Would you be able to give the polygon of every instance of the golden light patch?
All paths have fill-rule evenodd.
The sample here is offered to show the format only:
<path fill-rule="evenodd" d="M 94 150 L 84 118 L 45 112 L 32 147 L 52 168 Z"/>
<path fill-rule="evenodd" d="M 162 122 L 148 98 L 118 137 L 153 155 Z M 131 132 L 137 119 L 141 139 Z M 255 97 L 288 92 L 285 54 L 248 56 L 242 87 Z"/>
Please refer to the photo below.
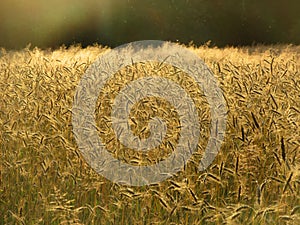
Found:
<path fill-rule="evenodd" d="M 135 103 L 131 111 L 129 121 L 133 134 L 141 139 L 145 139 L 150 136 L 149 125 L 149 121 L 156 116 L 162 119 L 166 122 L 167 132 L 161 144 L 156 148 L 146 151 L 138 151 L 124 145 L 117 138 L 112 128 L 111 114 L 112 110 L 113 102 L 121 89 L 134 80 L 141 78 L 150 76 L 152 77 L 159 76 L 167 78 L 181 86 L 192 98 L 197 108 L 198 117 L 201 128 L 201 135 L 199 139 L 199 143 L 206 145 L 209 134 L 210 114 L 209 106 L 202 91 L 194 80 L 181 70 L 173 66 L 163 63 L 151 62 L 145 63 L 136 63 L 122 69 L 112 76 L 101 91 L 97 101 L 96 112 L 96 121 L 99 135 L 109 152 L 117 158 L 133 165 L 148 165 L 156 163 L 169 157 L 177 145 L 180 134 L 180 120 L 175 108 L 167 101 L 158 97 L 148 97 L 139 102 Z M 201 155 L 202 148 L 198 147 Z M 175 91 L 170 88 L 170 92 Z"/>

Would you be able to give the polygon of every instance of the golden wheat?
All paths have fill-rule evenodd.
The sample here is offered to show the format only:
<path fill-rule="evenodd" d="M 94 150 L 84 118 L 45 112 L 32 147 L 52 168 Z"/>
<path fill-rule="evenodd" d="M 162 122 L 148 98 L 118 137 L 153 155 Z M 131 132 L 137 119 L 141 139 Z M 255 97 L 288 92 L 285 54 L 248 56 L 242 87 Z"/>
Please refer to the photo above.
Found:
<path fill-rule="evenodd" d="M 198 149 L 184 169 L 173 177 L 160 183 L 142 187 L 131 187 L 115 184 L 97 174 L 83 159 L 74 139 L 71 122 L 73 97 L 80 79 L 90 64 L 107 49 L 100 46 L 96 46 L 83 49 L 75 46 L 68 49 L 63 48 L 52 51 L 32 50 L 26 49 L 16 52 L 7 52 L 3 49 L 0 61 L 0 177 L 0 224 L 227 224 L 300 224 L 300 93 L 299 46 L 266 46 L 246 48 L 227 48 L 223 49 L 189 46 L 191 50 L 198 54 L 212 70 L 218 80 L 229 108 L 226 135 L 222 148 L 213 163 L 206 171 L 199 173 L 197 167 L 207 142 L 210 119 L 208 106 L 204 99 L 196 98 L 202 94 L 183 73 L 167 65 L 147 64 L 132 65 L 119 72 L 105 89 L 98 101 L 99 109 L 108 114 L 96 113 L 99 128 L 109 125 L 110 102 L 114 97 L 117 90 L 132 80 L 147 73 L 155 73 L 175 80 L 190 92 L 196 102 L 201 123 L 202 135 L 199 141 Z M 177 116 L 166 102 L 149 98 L 146 102 L 135 105 L 131 117 L 132 131 L 144 138 L 148 135 L 147 125 L 149 117 L 154 116 L 161 107 L 165 108 L 157 114 L 170 120 L 171 131 L 164 146 L 145 155 L 123 148 L 116 148 L 118 142 L 113 137 L 110 128 L 103 136 L 99 131 L 99 136 L 106 140 L 109 150 L 118 158 L 132 164 L 150 164 L 167 157 L 176 143 L 179 123 Z M 141 109 L 146 109 L 144 114 L 140 113 Z"/>

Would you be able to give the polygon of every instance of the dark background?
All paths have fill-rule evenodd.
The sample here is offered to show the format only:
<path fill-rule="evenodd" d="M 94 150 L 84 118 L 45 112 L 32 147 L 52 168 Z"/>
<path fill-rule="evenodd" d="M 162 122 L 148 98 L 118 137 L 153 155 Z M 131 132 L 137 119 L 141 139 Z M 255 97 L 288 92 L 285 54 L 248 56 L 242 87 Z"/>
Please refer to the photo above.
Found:
<path fill-rule="evenodd" d="M 132 41 L 151 39 L 178 41 L 186 44 L 192 41 L 197 45 L 203 44 L 210 40 L 212 45 L 221 47 L 229 45 L 238 46 L 242 45 L 287 43 L 300 44 L 300 0 L 294 0 L 159 0 L 25 0 L 0 0 L 0 46 L 9 49 L 17 49 L 24 48 L 29 44 L 43 48 L 55 48 L 63 44 L 68 46 L 75 43 L 81 43 L 83 47 L 96 43 L 113 47 Z"/>

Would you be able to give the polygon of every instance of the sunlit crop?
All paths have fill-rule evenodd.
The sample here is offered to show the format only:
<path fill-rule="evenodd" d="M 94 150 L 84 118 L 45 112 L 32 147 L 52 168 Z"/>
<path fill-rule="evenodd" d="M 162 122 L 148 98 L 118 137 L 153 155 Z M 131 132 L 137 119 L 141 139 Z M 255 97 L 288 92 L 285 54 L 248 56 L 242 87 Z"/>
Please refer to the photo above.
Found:
<path fill-rule="evenodd" d="M 90 64 L 107 49 L 100 46 L 86 48 L 74 47 L 45 51 L 38 49 L 9 52 L 2 50 L 0 63 L 0 224 L 242 224 L 300 224 L 300 48 L 296 46 L 265 46 L 246 48 L 210 48 L 206 46 L 189 48 L 199 55 L 215 75 L 224 94 L 228 109 L 226 137 L 218 155 L 211 166 L 204 172 L 197 172 L 199 158 L 196 154 L 182 171 L 172 178 L 158 184 L 140 187 L 132 187 L 115 184 L 97 174 L 86 162 L 79 151 L 72 132 L 71 111 L 75 90 L 82 76 Z M 199 109 L 199 119 L 203 124 L 204 139 L 199 143 L 205 145 L 205 134 L 209 125 L 209 115 L 204 100 L 196 102 Z M 147 124 L 133 124 L 133 131 L 138 135 L 147 136 Z M 145 156 L 133 157 L 128 153 L 123 159 L 132 160 L 131 164 L 140 164 L 147 163 Z M 158 70 L 157 73 L 166 73 L 172 69 L 150 65 L 139 69 Z M 155 160 L 155 156 L 163 158 L 173 149 L 167 144 L 166 152 L 159 155 L 159 151 L 153 153 L 150 160 Z M 126 150 L 120 151 L 112 141 L 110 148 L 119 158 Z M 153 110 L 151 100 L 141 108 Z M 178 123 L 171 109 L 168 115 L 175 118 L 174 124 Z M 205 146 L 198 146 L 200 155 Z M 122 73 L 134 70 L 127 67 Z M 110 138 L 109 134 L 102 134 L 103 138 Z M 133 115 L 144 119 L 135 111 Z M 167 103 L 161 105 L 168 108 Z"/>

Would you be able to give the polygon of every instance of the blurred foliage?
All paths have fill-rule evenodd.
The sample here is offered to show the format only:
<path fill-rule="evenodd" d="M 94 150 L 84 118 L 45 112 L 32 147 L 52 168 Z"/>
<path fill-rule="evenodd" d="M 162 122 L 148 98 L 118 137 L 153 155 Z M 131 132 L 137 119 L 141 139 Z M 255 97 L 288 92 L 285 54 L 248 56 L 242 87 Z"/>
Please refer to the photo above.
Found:
<path fill-rule="evenodd" d="M 254 43 L 270 44 L 275 43 L 289 43 L 300 44 L 300 18 L 299 14 L 300 0 L 226 0 L 166 0 L 162 1 L 156 0 L 145 0 L 141 1 L 135 0 L 66 0 L 62 1 L 56 0 L 49 1 L 43 0 L 0 0 L 0 46 L 8 48 L 19 48 L 24 47 L 29 43 L 35 46 L 44 47 L 54 47 L 64 44 L 80 43 L 84 46 L 92 44 L 96 42 L 113 47 L 131 41 L 149 39 L 170 40 L 185 43 L 192 41 L 196 44 L 202 44 L 210 40 L 217 46 L 234 45 L 250 45 Z"/>

